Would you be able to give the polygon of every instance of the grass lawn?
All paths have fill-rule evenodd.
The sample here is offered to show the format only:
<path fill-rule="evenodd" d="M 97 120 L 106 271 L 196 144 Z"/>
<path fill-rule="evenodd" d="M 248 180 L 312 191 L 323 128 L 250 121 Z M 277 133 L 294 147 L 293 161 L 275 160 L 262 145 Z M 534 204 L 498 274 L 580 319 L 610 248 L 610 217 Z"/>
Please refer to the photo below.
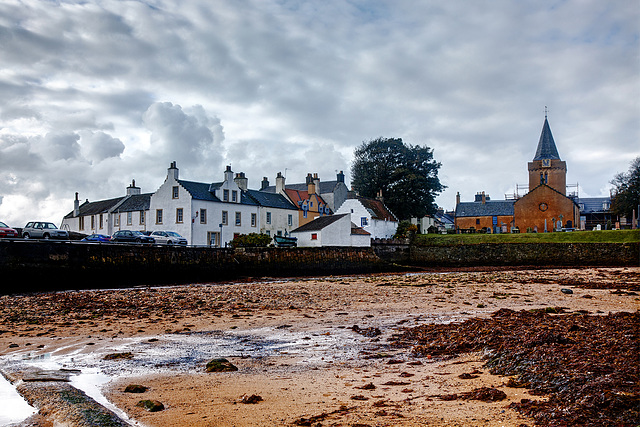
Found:
<path fill-rule="evenodd" d="M 449 234 L 447 235 L 435 234 L 417 235 L 416 239 L 416 244 L 422 246 L 446 246 L 464 244 L 497 243 L 633 243 L 640 242 L 640 230 L 609 230 L 607 231 L 586 231 L 539 233 L 497 234 Z"/>

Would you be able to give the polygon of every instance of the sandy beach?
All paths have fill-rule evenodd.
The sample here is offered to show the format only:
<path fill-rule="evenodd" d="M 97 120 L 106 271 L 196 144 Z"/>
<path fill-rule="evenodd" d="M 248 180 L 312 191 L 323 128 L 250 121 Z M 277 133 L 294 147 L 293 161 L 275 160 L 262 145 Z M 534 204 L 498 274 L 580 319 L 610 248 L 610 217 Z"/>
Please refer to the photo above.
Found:
<path fill-rule="evenodd" d="M 408 327 L 487 317 L 501 309 L 524 310 L 562 307 L 564 312 L 599 314 L 638 311 L 640 299 L 636 292 L 614 292 L 640 285 L 640 268 L 575 268 L 559 269 L 436 272 L 275 280 L 239 283 L 66 292 L 0 297 L 0 369 L 46 360 L 55 361 L 70 369 L 93 370 L 109 380 L 100 386 L 103 397 L 128 416 L 131 423 L 147 426 L 264 426 L 285 425 L 342 426 L 533 426 L 535 422 L 507 406 L 522 399 L 546 399 L 508 385 L 508 378 L 490 374 L 480 351 L 453 357 L 417 357 L 410 349 L 391 346 L 391 337 Z M 485 386 L 503 391 L 507 397 L 499 401 L 447 400 L 445 396 L 472 391 Z M 231 372 L 206 372 L 207 361 L 223 357 L 239 369 Z M 154 413 L 136 405 L 141 400 L 158 400 L 165 408 Z M 35 418 L 31 425 L 54 425 L 56 413 Z M 131 383 L 147 387 L 143 394 L 123 391 Z"/>

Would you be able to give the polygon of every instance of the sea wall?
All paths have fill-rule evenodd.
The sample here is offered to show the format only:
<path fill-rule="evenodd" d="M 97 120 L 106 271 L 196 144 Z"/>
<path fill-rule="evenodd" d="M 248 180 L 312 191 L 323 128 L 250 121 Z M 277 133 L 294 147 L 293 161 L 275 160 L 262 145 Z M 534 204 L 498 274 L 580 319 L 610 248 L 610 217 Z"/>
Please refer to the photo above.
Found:
<path fill-rule="evenodd" d="M 423 267 L 502 266 L 640 266 L 640 243 L 510 243 L 504 244 L 494 243 L 446 246 L 415 246 L 392 244 L 387 245 L 381 244 L 376 246 L 376 252 L 383 258 L 408 265 Z"/>
<path fill-rule="evenodd" d="M 0 240 L 0 270 L 3 276 L 0 293 L 64 289 L 113 288 L 150 284 L 170 284 L 202 282 L 216 282 L 232 280 L 246 280 L 257 277 L 293 277 L 323 275 L 373 273 L 399 269 L 380 259 L 371 248 L 249 248 L 243 249 L 107 244 L 87 244 L 75 242 Z"/>
<path fill-rule="evenodd" d="M 76 242 L 0 240 L 0 294 L 51 290 L 126 287 L 141 285 L 157 285 L 248 280 L 252 278 L 319 276 L 389 272 L 424 268 L 490 266 L 640 266 L 640 244 L 572 243 L 518 244 L 487 244 L 419 247 L 397 242 L 386 243 L 378 242 L 371 248 L 254 248 L 240 249 L 104 244 L 87 244 Z"/>

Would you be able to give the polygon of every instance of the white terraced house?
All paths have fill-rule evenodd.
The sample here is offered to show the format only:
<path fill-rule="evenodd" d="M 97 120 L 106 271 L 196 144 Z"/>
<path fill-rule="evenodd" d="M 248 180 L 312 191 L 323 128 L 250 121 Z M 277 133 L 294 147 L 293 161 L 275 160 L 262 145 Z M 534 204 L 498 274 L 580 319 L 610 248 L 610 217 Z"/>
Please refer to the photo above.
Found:
<path fill-rule="evenodd" d="M 263 193 L 247 188 L 248 181 L 243 172 L 235 175 L 229 166 L 225 169 L 223 182 L 209 183 L 189 181 L 179 179 L 179 171 L 174 161 L 170 166 L 164 183 L 153 193 L 149 195 L 146 206 L 140 206 L 140 211 L 124 211 L 113 206 L 123 205 L 134 196 L 129 194 L 121 198 L 83 204 L 75 207 L 73 212 L 64 217 L 63 225 L 66 229 L 87 234 L 103 232 L 97 225 L 101 214 L 111 218 L 110 227 L 104 227 L 104 234 L 110 234 L 121 228 L 149 231 L 162 230 L 175 231 L 185 237 L 190 245 L 224 247 L 236 236 L 241 234 L 260 233 L 271 235 L 287 235 L 298 226 L 297 208 L 282 195 Z M 87 228 L 88 223 L 97 228 Z"/>

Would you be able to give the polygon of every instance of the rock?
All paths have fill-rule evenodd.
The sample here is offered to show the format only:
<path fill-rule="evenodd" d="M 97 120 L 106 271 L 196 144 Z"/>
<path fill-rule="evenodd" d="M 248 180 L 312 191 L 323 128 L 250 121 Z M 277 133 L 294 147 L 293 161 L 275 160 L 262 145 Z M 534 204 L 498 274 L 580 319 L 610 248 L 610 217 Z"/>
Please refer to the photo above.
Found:
<path fill-rule="evenodd" d="M 224 358 L 218 358 L 212 360 L 207 363 L 206 368 L 206 372 L 225 372 L 238 371 L 238 368 L 226 359 Z"/>
<path fill-rule="evenodd" d="M 148 387 L 142 385 L 136 384 L 129 384 L 131 385 L 127 385 L 124 391 L 124 392 L 131 393 L 142 393 L 148 390 Z"/>
<path fill-rule="evenodd" d="M 114 353 L 108 354 L 104 356 L 104 360 L 111 360 L 128 359 L 132 359 L 134 355 L 130 352 L 124 352 L 122 353 Z"/>
<path fill-rule="evenodd" d="M 248 404 L 256 404 L 261 401 L 263 401 L 263 399 L 261 396 L 253 394 L 254 395 L 249 396 L 245 394 L 241 398 L 241 403 Z"/>
<path fill-rule="evenodd" d="M 164 410 L 164 405 L 160 402 L 156 400 L 140 400 L 135 406 L 143 408 L 150 412 L 156 412 Z"/>
<path fill-rule="evenodd" d="M 573 294 L 573 291 L 571 289 L 563 288 L 561 290 L 562 293 L 569 294 Z"/>

